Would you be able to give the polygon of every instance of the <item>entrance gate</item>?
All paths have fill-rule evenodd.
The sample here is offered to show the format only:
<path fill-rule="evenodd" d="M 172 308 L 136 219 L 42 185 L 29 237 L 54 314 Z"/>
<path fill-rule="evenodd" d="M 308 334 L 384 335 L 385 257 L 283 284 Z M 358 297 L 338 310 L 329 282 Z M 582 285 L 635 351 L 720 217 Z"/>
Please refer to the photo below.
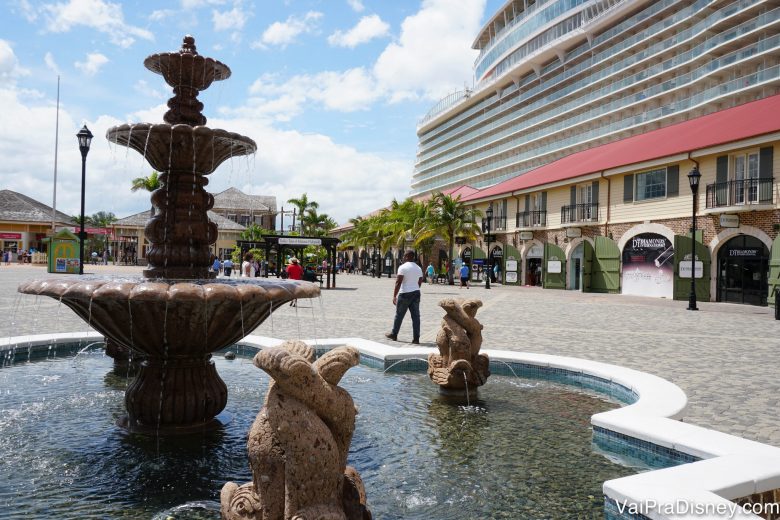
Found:
<path fill-rule="evenodd" d="M 564 251 L 557 245 L 550 243 L 546 243 L 544 247 L 543 270 L 543 287 L 546 289 L 565 289 L 566 283 L 566 263 Z"/>
<path fill-rule="evenodd" d="M 675 235 L 674 240 L 674 300 L 689 300 L 690 290 L 690 276 L 680 277 L 681 270 L 688 275 L 691 267 L 691 238 L 683 235 Z M 711 259 L 709 249 L 703 244 L 697 240 L 695 244 L 696 248 L 696 263 L 701 262 L 702 277 L 695 280 L 696 301 L 710 301 L 710 285 Z M 697 264 L 697 273 L 699 269 Z"/>
<path fill-rule="evenodd" d="M 620 250 L 614 241 L 606 237 L 596 236 L 594 240 L 595 245 L 591 245 L 589 241 L 584 241 L 583 292 L 620 293 Z"/>
<path fill-rule="evenodd" d="M 770 256 L 769 269 L 768 292 L 768 301 L 770 304 L 777 305 L 776 298 L 780 297 L 780 275 L 780 236 L 778 236 L 773 243 Z"/>

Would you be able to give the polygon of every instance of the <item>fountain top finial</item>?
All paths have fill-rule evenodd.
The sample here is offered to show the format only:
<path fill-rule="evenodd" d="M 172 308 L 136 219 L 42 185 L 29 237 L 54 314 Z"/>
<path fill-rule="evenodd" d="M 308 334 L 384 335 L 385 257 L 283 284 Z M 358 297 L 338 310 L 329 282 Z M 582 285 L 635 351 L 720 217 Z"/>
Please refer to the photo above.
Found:
<path fill-rule="evenodd" d="M 189 54 L 196 55 L 198 54 L 196 49 L 194 36 L 188 34 L 184 36 L 182 46 L 179 54 Z"/>

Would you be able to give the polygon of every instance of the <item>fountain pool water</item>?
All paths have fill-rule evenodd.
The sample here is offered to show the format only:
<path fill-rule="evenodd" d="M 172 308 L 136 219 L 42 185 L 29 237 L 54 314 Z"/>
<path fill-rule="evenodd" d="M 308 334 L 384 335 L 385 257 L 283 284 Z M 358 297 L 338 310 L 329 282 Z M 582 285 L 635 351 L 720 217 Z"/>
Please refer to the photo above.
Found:
<path fill-rule="evenodd" d="M 361 472 L 374 518 L 384 519 L 513 518 L 603 518 L 602 481 L 633 473 L 637 470 L 616 464 L 593 449 L 589 417 L 617 405 L 555 383 L 494 375 L 467 407 L 465 399 L 441 394 L 424 373 L 387 373 L 361 366 L 348 371 L 340 384 L 350 392 L 360 410 L 348 462 Z M 219 490 L 226 481 L 244 482 L 252 478 L 246 459 L 246 432 L 262 404 L 269 378 L 245 357 L 230 362 L 219 356 L 214 360 L 229 389 L 227 409 L 235 420 L 220 428 L 172 438 L 136 435 L 114 425 L 123 412 L 123 396 L 128 379 L 112 371 L 112 362 L 98 347 L 73 357 L 84 345 L 59 343 L 57 353 L 66 357 L 35 360 L 0 369 L 0 462 L 0 508 L 12 518 L 194 519 L 219 517 Z"/>

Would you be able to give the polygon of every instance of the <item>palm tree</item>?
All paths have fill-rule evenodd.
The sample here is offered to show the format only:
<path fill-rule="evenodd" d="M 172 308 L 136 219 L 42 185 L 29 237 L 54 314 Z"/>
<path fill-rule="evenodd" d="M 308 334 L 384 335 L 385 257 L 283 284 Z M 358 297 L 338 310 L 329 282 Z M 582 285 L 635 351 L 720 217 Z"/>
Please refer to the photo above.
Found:
<path fill-rule="evenodd" d="M 141 190 L 152 192 L 160 188 L 162 185 L 157 171 L 153 171 L 148 177 L 139 177 L 132 180 L 131 192 L 135 192 Z M 150 211 L 150 217 L 155 216 L 155 208 L 152 204 Z"/>
<path fill-rule="evenodd" d="M 252 242 L 257 242 L 261 240 L 262 236 L 272 234 L 272 231 L 264 228 L 254 223 L 250 223 L 241 233 L 240 236 L 241 240 Z"/>
<path fill-rule="evenodd" d="M 109 212 L 99 211 L 91 216 L 89 219 L 91 223 L 98 227 L 105 228 L 109 228 L 112 224 L 118 220 L 113 212 Z M 105 234 L 105 249 L 109 249 L 108 238 L 109 238 L 108 234 Z"/>
<path fill-rule="evenodd" d="M 304 224 L 303 222 L 306 211 L 310 209 L 315 210 L 319 208 L 319 204 L 315 201 L 308 199 L 307 193 L 303 193 L 299 198 L 293 198 L 288 200 L 287 202 L 293 205 L 297 210 L 299 218 L 300 226 L 300 231 L 303 235 L 303 228 Z"/>
<path fill-rule="evenodd" d="M 301 230 L 303 235 L 321 236 L 326 235 L 329 230 L 337 227 L 337 223 L 325 213 L 319 214 L 315 208 L 309 208 L 306 212 L 301 222 L 302 227 Z"/>
<path fill-rule="evenodd" d="M 468 240 L 474 240 L 480 234 L 480 230 L 476 223 L 476 219 L 482 216 L 481 212 L 474 208 L 468 207 L 461 201 L 459 196 L 453 199 L 450 195 L 445 195 L 440 192 L 434 194 L 430 202 L 430 210 L 426 219 L 421 223 L 416 236 L 417 242 L 439 236 L 447 242 L 449 253 L 449 262 L 448 277 L 450 286 L 454 284 L 453 258 L 454 254 L 455 236 L 461 236 Z"/>

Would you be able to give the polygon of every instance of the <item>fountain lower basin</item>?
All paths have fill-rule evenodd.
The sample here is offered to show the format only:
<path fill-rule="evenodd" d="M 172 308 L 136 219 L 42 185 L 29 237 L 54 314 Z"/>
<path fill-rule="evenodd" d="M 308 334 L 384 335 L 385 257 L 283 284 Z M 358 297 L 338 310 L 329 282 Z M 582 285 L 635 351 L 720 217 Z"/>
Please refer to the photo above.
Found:
<path fill-rule="evenodd" d="M 600 482 L 609 477 L 632 474 L 635 470 L 614 464 L 591 448 L 588 416 L 616 406 L 601 399 L 536 380 L 494 377 L 476 402 L 443 397 L 423 372 L 398 374 L 362 367 L 351 370 L 341 382 L 353 395 L 360 411 L 349 460 L 362 473 L 375 519 L 403 519 L 487 518 L 502 514 L 514 518 L 599 516 L 601 508 Z M 218 496 L 221 484 L 228 480 L 246 481 L 250 476 L 246 461 L 246 432 L 260 406 L 268 378 L 245 357 L 229 362 L 220 357 L 215 360 L 231 391 L 228 409 L 235 419 L 227 426 L 186 437 L 157 439 L 130 434 L 113 426 L 113 420 L 122 412 L 121 393 L 126 380 L 99 351 L 84 351 L 75 358 L 48 360 L 0 370 L 2 387 L 18 375 L 27 387 L 10 395 L 0 420 L 0 455 L 6 463 L 0 470 L 7 492 L 0 491 L 0 503 L 22 515 L 82 518 L 87 513 L 102 518 L 219 518 Z M 79 350 L 61 342 L 57 351 Z M 28 477 L 36 471 L 36 485 L 30 487 Z M 575 457 L 557 459 L 555 454 Z"/>

